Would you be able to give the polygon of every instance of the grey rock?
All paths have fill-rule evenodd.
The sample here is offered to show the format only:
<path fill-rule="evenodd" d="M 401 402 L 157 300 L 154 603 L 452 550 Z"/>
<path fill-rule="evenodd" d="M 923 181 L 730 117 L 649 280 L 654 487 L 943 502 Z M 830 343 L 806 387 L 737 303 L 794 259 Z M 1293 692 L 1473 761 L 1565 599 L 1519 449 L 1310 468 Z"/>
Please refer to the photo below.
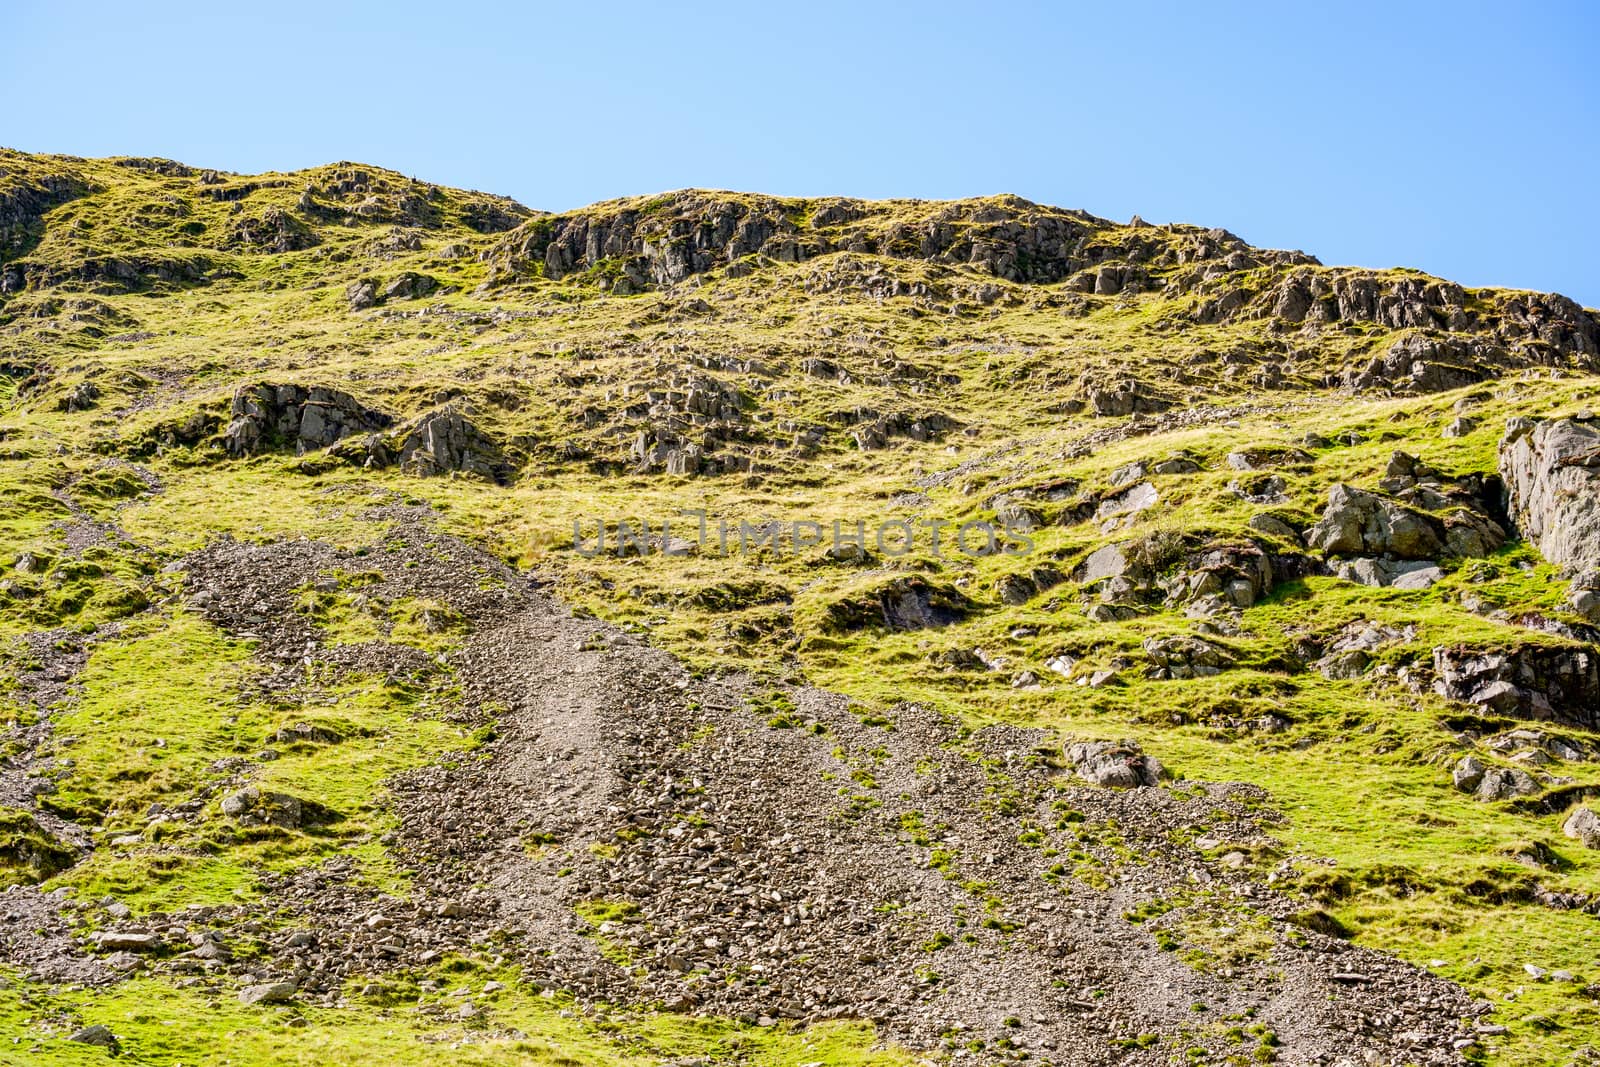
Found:
<path fill-rule="evenodd" d="M 163 945 L 160 936 L 154 933 L 131 931 L 101 931 L 94 934 L 93 939 L 97 948 L 103 951 L 130 952 L 142 953 L 156 951 Z"/>
<path fill-rule="evenodd" d="M 292 829 L 300 826 L 304 816 L 304 806 L 298 798 L 286 793 L 264 791 L 252 786 L 231 794 L 223 799 L 221 806 L 223 813 L 245 825 L 271 825 L 286 829 Z"/>
<path fill-rule="evenodd" d="M 1124 544 L 1108 544 L 1089 554 L 1080 567 L 1077 576 L 1077 582 L 1087 586 L 1126 575 L 1134 568 L 1127 557 Z"/>
<path fill-rule="evenodd" d="M 1499 449 L 1499 471 L 1507 489 L 1509 515 L 1518 532 L 1548 560 L 1559 565 L 1586 568 L 1600 567 L 1600 429 L 1595 424 L 1568 419 L 1536 422 L 1523 418 L 1510 419 Z"/>
<path fill-rule="evenodd" d="M 1587 849 L 1600 849 L 1600 816 L 1586 806 L 1579 806 L 1565 819 L 1562 830 L 1565 836 L 1578 840 Z"/>
<path fill-rule="evenodd" d="M 390 426 L 392 418 L 359 402 L 348 393 L 323 387 L 262 384 L 241 387 L 235 394 L 224 440 L 230 455 L 243 456 L 277 450 L 290 450 L 300 453 L 329 446 L 349 435 L 372 432 Z"/>
<path fill-rule="evenodd" d="M 433 476 L 453 472 L 473 474 L 494 481 L 503 481 L 510 473 L 511 467 L 500 444 L 453 407 L 448 406 L 426 414 L 404 429 L 397 447 L 397 461 L 402 469 L 422 476 Z"/>
<path fill-rule="evenodd" d="M 1482 782 L 1486 771 L 1484 765 L 1475 757 L 1469 754 L 1462 757 L 1452 769 L 1452 783 L 1457 790 L 1470 793 L 1476 791 Z"/>
<path fill-rule="evenodd" d="M 118 1045 L 117 1038 L 109 1028 L 102 1024 L 95 1024 L 83 1028 L 71 1034 L 68 1040 L 75 1043 L 110 1049 L 115 1049 Z"/>
<path fill-rule="evenodd" d="M 289 981 L 278 981 L 247 986 L 239 991 L 238 1000 L 245 1005 L 280 1003 L 292 1000 L 298 989 L 296 983 Z"/>
<path fill-rule="evenodd" d="M 350 284 L 345 291 L 345 295 L 349 308 L 353 311 L 365 310 L 377 304 L 378 296 L 377 282 L 371 279 L 361 279 Z"/>
<path fill-rule="evenodd" d="M 1305 533 L 1307 546 L 1331 555 L 1388 554 L 1403 560 L 1421 560 L 1437 558 L 1446 546 L 1428 517 L 1388 500 L 1344 484 L 1332 486 L 1322 518 Z"/>
<path fill-rule="evenodd" d="M 1527 772 L 1519 769 L 1490 769 L 1485 772 L 1475 795 L 1477 800 L 1486 802 L 1534 794 L 1538 792 L 1539 786 Z"/>
<path fill-rule="evenodd" d="M 1154 757 L 1144 754 L 1134 741 L 1096 741 L 1073 743 L 1066 750 L 1067 759 L 1079 776 L 1096 785 L 1123 788 L 1158 785 L 1164 772 L 1161 764 Z"/>

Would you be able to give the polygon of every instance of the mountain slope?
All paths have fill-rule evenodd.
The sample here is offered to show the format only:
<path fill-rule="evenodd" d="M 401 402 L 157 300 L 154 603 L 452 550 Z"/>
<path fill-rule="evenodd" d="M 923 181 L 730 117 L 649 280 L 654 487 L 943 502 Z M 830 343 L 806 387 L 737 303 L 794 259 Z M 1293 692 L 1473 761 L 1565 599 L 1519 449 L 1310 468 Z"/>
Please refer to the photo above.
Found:
<path fill-rule="evenodd" d="M 103 1021 L 131 1053 L 170 1063 L 241 1032 L 244 1062 L 426 1056 L 441 1041 L 480 1061 L 896 1062 L 920 1055 L 1049 1062 L 1460 1062 L 1544 1063 L 1597 1039 L 1587 945 L 1600 878 L 1579 811 L 1600 777 L 1600 647 L 1587 522 L 1600 317 L 1557 295 L 1462 287 L 1412 271 L 1327 268 L 1302 253 L 1255 250 L 1224 230 L 1111 222 L 1006 196 L 959 202 L 796 200 L 694 189 L 553 214 L 355 164 L 245 178 L 158 160 L 87 160 L 0 152 L 0 637 L 6 641 L 0 868 L 10 883 L 0 1009 L 38 1062 L 77 1062 L 72 1030 Z M 181 1042 L 160 1024 L 177 1013 L 199 1021 Z M 46 1002 L 46 982 L 90 984 Z"/>

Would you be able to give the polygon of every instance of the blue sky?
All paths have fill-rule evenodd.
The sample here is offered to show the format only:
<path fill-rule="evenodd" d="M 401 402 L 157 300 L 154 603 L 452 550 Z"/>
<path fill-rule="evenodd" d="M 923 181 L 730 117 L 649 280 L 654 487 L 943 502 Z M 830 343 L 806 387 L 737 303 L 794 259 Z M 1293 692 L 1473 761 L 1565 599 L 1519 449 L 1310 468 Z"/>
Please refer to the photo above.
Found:
<path fill-rule="evenodd" d="M 696 185 L 798 195 L 957 197 L 1005 191 L 1110 217 L 1223 225 L 1256 245 L 1301 248 L 1329 263 L 1418 267 L 1465 282 L 1561 291 L 1592 307 L 1600 304 L 1600 63 L 1600 5 L 1577 3 L 1105 4 L 635 3 L 622 0 L 556 5 L 274 1 L 263 5 L 11 1 L 0 21 L 6 59 L 0 67 L 0 144 L 41 152 L 159 155 L 235 171 L 283 170 L 354 158 L 443 183 L 509 194 L 532 207 L 559 210 L 606 198 Z"/>

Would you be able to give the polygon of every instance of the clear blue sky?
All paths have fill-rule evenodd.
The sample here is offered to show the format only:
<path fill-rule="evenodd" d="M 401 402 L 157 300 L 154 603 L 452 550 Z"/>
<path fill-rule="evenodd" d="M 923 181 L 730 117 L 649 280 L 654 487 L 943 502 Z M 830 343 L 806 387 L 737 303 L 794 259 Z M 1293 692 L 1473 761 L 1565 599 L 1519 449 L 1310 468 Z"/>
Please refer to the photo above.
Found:
<path fill-rule="evenodd" d="M 1110 217 L 1223 225 L 1256 245 L 1303 248 L 1330 263 L 1415 266 L 1465 282 L 1554 290 L 1600 306 L 1600 5 L 1581 3 L 991 3 L 690 3 L 439 3 L 277 0 L 262 4 L 11 0 L 0 15 L 0 145 L 84 155 L 144 154 L 248 173 L 355 158 L 447 184 L 505 193 L 533 207 L 559 210 L 610 197 L 697 185 L 800 195 L 956 197 L 1005 191 Z"/>

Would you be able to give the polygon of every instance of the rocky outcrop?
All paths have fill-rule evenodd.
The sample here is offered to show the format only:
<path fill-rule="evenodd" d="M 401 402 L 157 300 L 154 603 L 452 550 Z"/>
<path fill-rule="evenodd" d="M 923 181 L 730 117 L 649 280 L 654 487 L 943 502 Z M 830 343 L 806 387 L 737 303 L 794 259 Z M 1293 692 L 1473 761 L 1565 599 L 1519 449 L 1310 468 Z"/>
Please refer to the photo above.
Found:
<path fill-rule="evenodd" d="M 1228 610 L 1248 608 L 1268 593 L 1276 582 L 1272 557 L 1259 546 L 1251 542 L 1245 543 L 1213 545 L 1187 559 L 1179 570 L 1164 582 L 1169 605 L 1185 607 L 1192 615 L 1209 615 Z"/>
<path fill-rule="evenodd" d="M 1165 770 L 1155 757 L 1143 753 L 1139 745 L 1132 741 L 1092 741 L 1069 744 L 1064 754 L 1078 776 L 1095 785 L 1120 788 L 1158 786 Z"/>
<path fill-rule="evenodd" d="M 404 428 L 397 444 L 395 460 L 403 470 L 424 476 L 458 473 L 472 474 L 495 481 L 503 481 L 513 470 L 499 442 L 482 430 L 454 407 L 446 407 L 426 414 Z"/>
<path fill-rule="evenodd" d="M 1391 345 L 1383 355 L 1375 357 L 1364 367 L 1346 373 L 1344 384 L 1355 391 L 1385 391 L 1405 393 L 1434 393 L 1463 387 L 1492 377 L 1510 362 L 1505 347 L 1493 341 L 1411 334 Z"/>
<path fill-rule="evenodd" d="M 1415 330 L 1343 377 L 1345 387 L 1366 391 L 1425 393 L 1450 389 L 1495 377 L 1508 369 L 1549 364 L 1591 370 L 1600 365 L 1600 319 L 1562 295 L 1465 289 L 1454 283 L 1425 276 L 1342 268 L 1308 269 L 1281 262 L 1267 284 L 1226 271 L 1208 270 L 1197 275 L 1176 275 L 1168 286 L 1169 296 L 1191 291 L 1200 297 L 1191 314 L 1201 324 L 1266 319 L 1289 325 L 1373 324 L 1391 330 Z"/>
<path fill-rule="evenodd" d="M 1538 422 L 1520 417 L 1509 420 L 1499 451 L 1499 465 L 1507 496 L 1507 511 L 1517 531 L 1550 562 L 1570 568 L 1600 569 L 1600 425 L 1592 420 L 1564 419 Z"/>
<path fill-rule="evenodd" d="M 1162 396 L 1151 386 L 1134 378 L 1103 384 L 1091 384 L 1086 388 L 1088 404 L 1096 415 L 1106 417 L 1117 417 L 1138 414 L 1153 414 L 1165 411 L 1172 407 L 1172 402 Z"/>
<path fill-rule="evenodd" d="M 1526 643 L 1507 650 L 1483 650 L 1458 645 L 1433 649 L 1434 691 L 1447 698 L 1473 704 L 1491 713 L 1538 720 L 1558 720 L 1586 729 L 1600 728 L 1600 650 L 1568 645 L 1546 645 Z"/>
<path fill-rule="evenodd" d="M 516 466 L 498 439 L 474 423 L 465 411 L 452 403 L 430 411 L 385 433 L 372 433 L 347 439 L 332 450 L 332 454 L 347 462 L 369 468 L 397 467 L 410 474 L 426 477 L 454 474 L 467 474 L 503 484 L 515 472 Z"/>
<path fill-rule="evenodd" d="M 844 598 L 828 605 L 824 628 L 836 632 L 857 630 L 877 626 L 898 630 L 915 630 L 941 627 L 960 620 L 971 612 L 973 605 L 958 589 L 930 582 L 918 575 L 893 579 L 862 595 Z"/>
<path fill-rule="evenodd" d="M 393 421 L 389 415 L 368 407 L 345 392 L 329 388 L 288 384 L 261 384 L 241 387 L 233 397 L 224 443 L 231 456 L 245 456 L 264 452 L 286 450 L 299 454 L 327 447 L 352 434 L 370 433 L 388 427 Z"/>
<path fill-rule="evenodd" d="M 1200 637 L 1180 635 L 1164 638 L 1147 639 L 1142 646 L 1150 661 L 1149 677 L 1159 679 L 1184 679 L 1213 676 L 1221 673 L 1234 665 L 1234 657 L 1223 648 Z"/>
<path fill-rule="evenodd" d="M 1081 212 L 1033 204 L 1014 195 L 964 201 L 887 204 L 845 199 L 795 200 L 689 190 L 658 197 L 613 202 L 562 215 L 533 218 L 510 233 L 487 254 L 493 285 L 533 276 L 556 278 L 599 269 L 612 292 L 624 294 L 655 286 L 669 286 L 714 269 L 742 266 L 747 257 L 793 264 L 831 253 L 852 253 L 970 267 L 990 276 L 1016 282 L 1049 284 L 1065 280 L 1072 291 L 1106 296 L 1137 292 L 1149 285 L 1150 267 L 1171 267 L 1213 259 L 1237 264 L 1237 270 L 1269 263 L 1314 262 L 1301 254 L 1255 251 L 1227 231 L 1188 227 L 1118 226 Z"/>
<path fill-rule="evenodd" d="M 1332 486 L 1321 520 L 1306 531 L 1305 540 L 1308 547 L 1334 556 L 1386 555 L 1403 560 L 1435 559 L 1444 549 L 1443 541 L 1427 516 L 1368 492 L 1343 484 Z"/>
<path fill-rule="evenodd" d="M 83 179 L 69 172 L 31 174 L 25 171 L 10 174 L 8 152 L 0 155 L 0 264 L 27 253 L 36 245 L 43 233 L 43 215 L 52 208 L 84 195 L 89 191 L 89 186 Z"/>
<path fill-rule="evenodd" d="M 93 292 L 124 293 L 203 284 L 212 278 L 214 269 L 219 277 L 229 272 L 219 269 L 211 255 L 196 253 L 143 251 L 115 255 L 95 255 L 49 262 L 22 259 L 6 264 L 0 275 L 0 293 L 58 288 L 85 289 Z"/>
<path fill-rule="evenodd" d="M 1366 585 L 1424 588 L 1443 578 L 1440 558 L 1481 558 L 1502 547 L 1508 535 L 1498 519 L 1499 479 L 1474 474 L 1453 479 L 1405 452 L 1395 452 L 1379 485 L 1386 496 L 1342 484 L 1333 485 L 1320 520 L 1304 532 L 1306 546 L 1334 558 L 1333 569 L 1340 577 Z"/>
<path fill-rule="evenodd" d="M 320 239 L 312 228 L 292 214 L 279 208 L 268 208 L 258 216 L 243 218 L 233 224 L 231 246 L 246 250 L 279 253 L 309 249 L 320 243 Z"/>

